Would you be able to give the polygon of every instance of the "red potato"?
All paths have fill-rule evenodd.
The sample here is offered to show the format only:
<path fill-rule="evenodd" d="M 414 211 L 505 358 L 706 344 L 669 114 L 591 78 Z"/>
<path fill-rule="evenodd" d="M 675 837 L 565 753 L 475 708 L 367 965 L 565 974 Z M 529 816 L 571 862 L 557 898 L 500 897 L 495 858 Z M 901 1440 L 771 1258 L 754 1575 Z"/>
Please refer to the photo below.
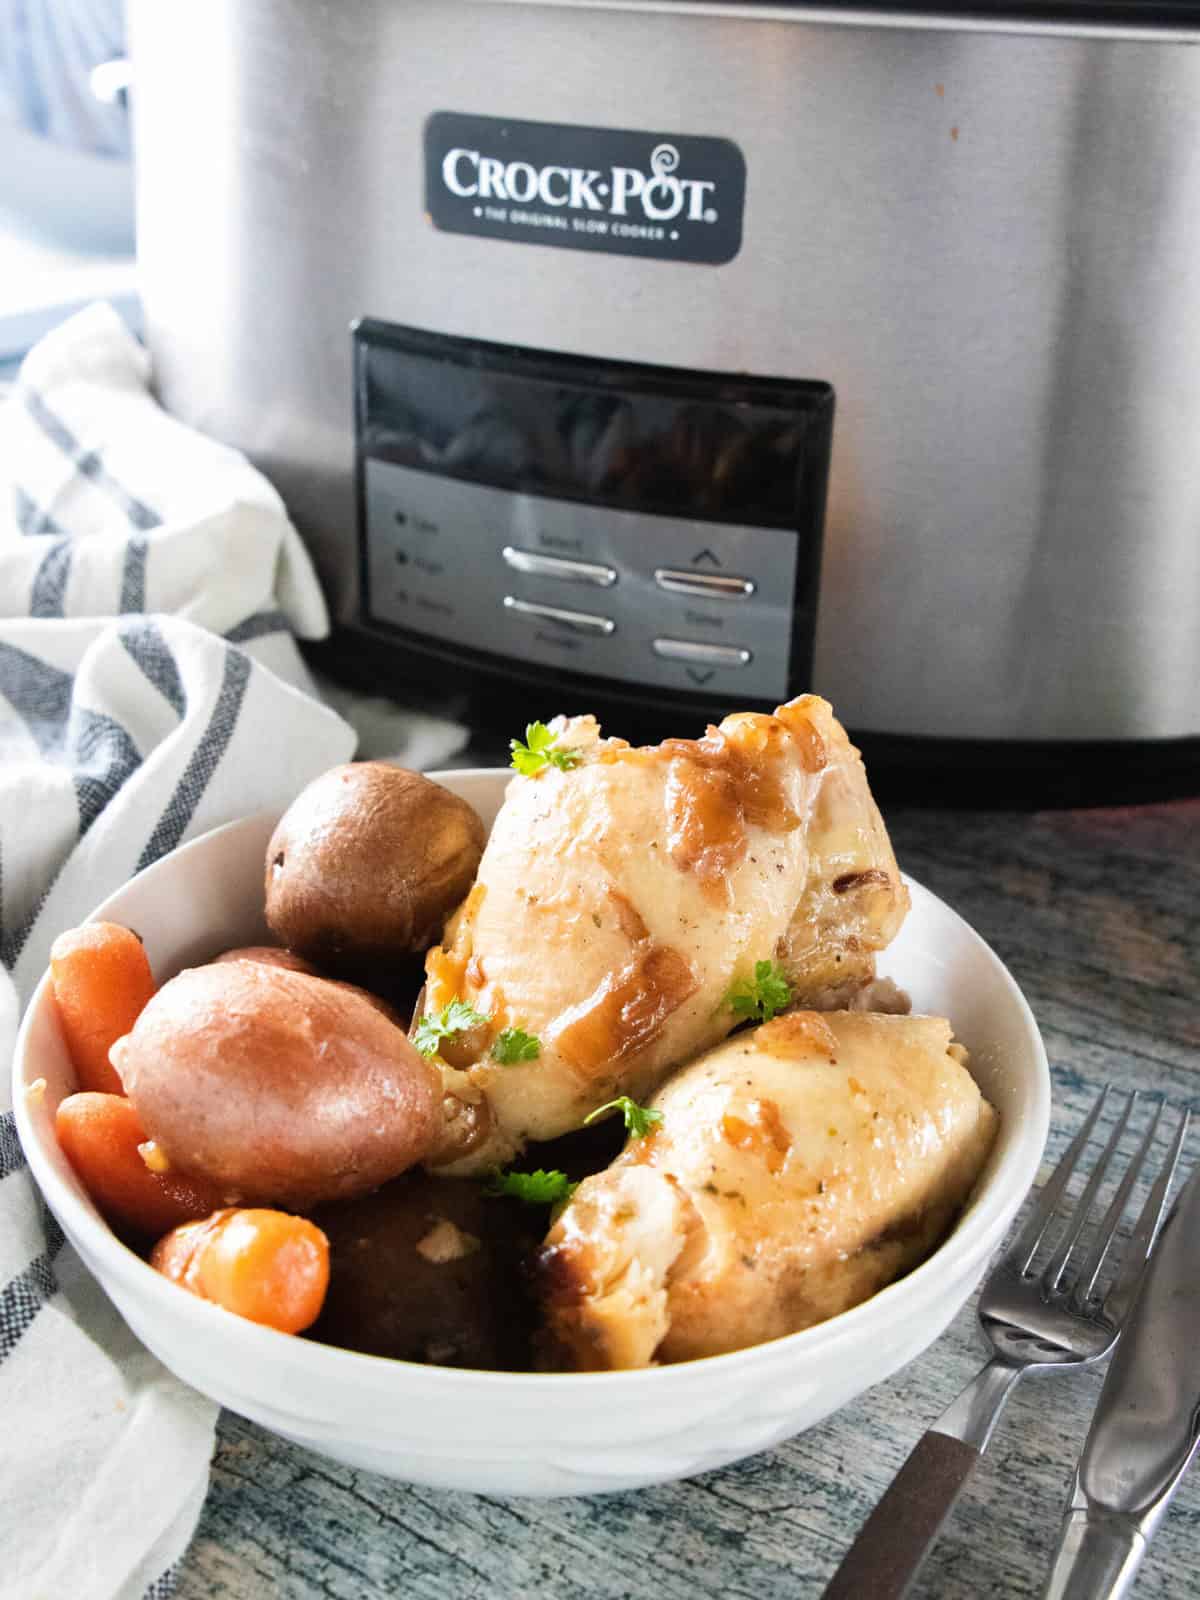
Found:
<path fill-rule="evenodd" d="M 79 1089 L 121 1094 L 122 1087 L 109 1059 L 110 1046 L 131 1029 L 144 1006 L 156 990 L 150 964 L 140 940 L 128 929 L 114 923 L 98 922 L 61 933 L 51 948 L 51 985 Z"/>
<path fill-rule="evenodd" d="M 297 1333 L 312 1325 L 321 1311 L 329 1279 L 329 1245 L 325 1234 L 310 1221 L 275 1210 L 230 1208 L 174 1229 L 158 1242 L 151 1255 L 151 1265 L 188 1291 L 249 1320 L 287 1333 Z"/>
<path fill-rule="evenodd" d="M 175 1170 L 207 1179 L 245 1203 L 306 1211 L 319 1202 L 363 1194 L 430 1156 L 441 1134 L 441 1076 L 370 999 L 350 986 L 260 963 L 239 960 L 188 969 L 165 984 L 113 1052 L 113 1063 L 144 1125 Z"/>
<path fill-rule="evenodd" d="M 132 1104 L 124 1095 L 84 1091 L 64 1098 L 56 1112 L 56 1134 L 61 1148 L 101 1214 L 111 1224 L 153 1239 L 181 1223 L 206 1216 L 225 1202 L 225 1196 L 214 1185 L 168 1172 L 151 1171 L 139 1148 L 148 1138 Z"/>

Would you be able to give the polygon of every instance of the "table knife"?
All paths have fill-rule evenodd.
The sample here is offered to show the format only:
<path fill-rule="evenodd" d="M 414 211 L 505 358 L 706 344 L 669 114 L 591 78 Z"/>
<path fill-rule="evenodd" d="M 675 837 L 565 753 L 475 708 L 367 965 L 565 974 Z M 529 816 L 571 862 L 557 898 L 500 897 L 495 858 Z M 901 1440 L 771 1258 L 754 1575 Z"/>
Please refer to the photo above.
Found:
<path fill-rule="evenodd" d="M 1200 1443 L 1200 1173 L 1192 1174 L 1161 1230 L 1104 1381 L 1099 1403 L 1080 1459 L 1043 1600 L 1115 1600 L 1130 1593 L 1137 1569 Z"/>

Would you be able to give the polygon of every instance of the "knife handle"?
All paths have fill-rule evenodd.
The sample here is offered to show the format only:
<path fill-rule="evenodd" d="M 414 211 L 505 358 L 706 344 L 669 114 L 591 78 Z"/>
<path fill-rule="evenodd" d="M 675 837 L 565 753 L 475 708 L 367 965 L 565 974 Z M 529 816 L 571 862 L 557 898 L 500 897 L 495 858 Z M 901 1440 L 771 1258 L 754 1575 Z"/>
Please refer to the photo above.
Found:
<path fill-rule="evenodd" d="M 1069 1510 L 1064 1519 L 1054 1560 L 1042 1600 L 1119 1600 L 1131 1592 L 1135 1575 L 1147 1548 L 1147 1540 L 1131 1518 L 1086 1508 Z"/>
<path fill-rule="evenodd" d="M 822 1600 L 902 1600 L 981 1455 L 977 1446 L 933 1429 L 926 1431 L 870 1515 L 827 1588 Z"/>

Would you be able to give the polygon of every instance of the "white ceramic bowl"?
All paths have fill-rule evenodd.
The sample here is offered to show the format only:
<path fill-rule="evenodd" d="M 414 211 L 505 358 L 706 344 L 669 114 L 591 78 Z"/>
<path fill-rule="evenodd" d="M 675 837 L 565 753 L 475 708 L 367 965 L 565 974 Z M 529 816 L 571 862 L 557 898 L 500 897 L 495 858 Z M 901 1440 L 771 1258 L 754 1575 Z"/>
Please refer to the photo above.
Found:
<path fill-rule="evenodd" d="M 442 1369 L 345 1352 L 253 1325 L 179 1290 L 118 1241 L 99 1216 L 56 1145 L 54 1108 L 75 1085 L 45 979 L 32 1000 L 19 1039 L 14 1066 L 17 1122 L 33 1172 L 66 1234 L 138 1336 L 178 1376 L 217 1401 L 289 1439 L 344 1462 L 418 1483 L 495 1494 L 561 1495 L 625 1489 L 696 1474 L 762 1450 L 807 1428 L 908 1363 L 938 1337 L 968 1298 L 1035 1176 L 1048 1127 L 1050 1074 L 1036 1023 L 1013 979 L 991 949 L 950 909 L 911 880 L 912 910 L 881 967 L 912 994 L 915 1009 L 948 1015 L 971 1052 L 972 1071 L 1002 1117 L 998 1140 L 970 1205 L 943 1246 L 921 1266 L 865 1303 L 814 1328 L 745 1351 L 663 1368 L 625 1373 L 542 1375 Z M 275 817 L 260 814 L 209 833 L 142 872 L 98 908 L 94 916 L 127 924 L 141 933 L 159 979 L 232 945 L 263 940 L 262 864 Z M 473 804 L 490 827 L 509 774 L 468 771 L 433 776 Z M 24 1088 L 39 1077 L 48 1085 L 44 1097 L 27 1099 Z"/>

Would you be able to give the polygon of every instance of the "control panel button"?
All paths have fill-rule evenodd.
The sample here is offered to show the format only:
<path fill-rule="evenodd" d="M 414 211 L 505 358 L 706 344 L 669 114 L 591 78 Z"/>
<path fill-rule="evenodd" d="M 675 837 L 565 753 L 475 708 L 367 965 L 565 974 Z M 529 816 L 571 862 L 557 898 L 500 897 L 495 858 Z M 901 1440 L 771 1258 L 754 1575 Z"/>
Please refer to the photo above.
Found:
<path fill-rule="evenodd" d="M 605 588 L 611 587 L 617 582 L 618 572 L 611 566 L 566 558 L 555 557 L 509 545 L 502 549 L 502 558 L 509 568 L 526 575 Z"/>
<path fill-rule="evenodd" d="M 363 464 L 367 565 L 364 611 L 372 620 L 417 636 L 446 641 L 449 625 L 457 642 L 530 667 L 549 667 L 636 686 L 639 692 L 733 689 L 747 701 L 781 703 L 788 695 L 800 550 L 796 536 L 781 528 L 695 521 L 523 494 L 458 480 L 368 457 Z M 612 586 L 573 585 L 526 573 L 508 564 L 504 550 L 616 572 Z M 656 581 L 657 570 L 692 577 L 752 575 L 756 592 L 730 601 L 711 592 L 669 594 Z M 684 658 L 654 653 L 658 637 L 692 647 Z M 733 656 L 695 655 L 695 647 L 712 645 L 734 650 Z M 744 662 L 737 647 L 748 646 L 754 659 Z"/>
<path fill-rule="evenodd" d="M 740 668 L 749 665 L 753 659 L 751 650 L 741 647 L 665 638 L 655 638 L 652 647 L 655 655 L 667 660 L 693 665 L 733 668 Z"/>
<path fill-rule="evenodd" d="M 668 592 L 700 597 L 733 599 L 748 598 L 756 592 L 757 585 L 753 579 L 740 576 L 658 567 L 655 571 L 655 580 L 658 587 Z"/>
<path fill-rule="evenodd" d="M 503 602 L 505 609 L 536 620 L 550 622 L 574 632 L 595 635 L 608 636 L 615 632 L 616 624 L 611 618 L 548 606 L 506 595 Z"/>

